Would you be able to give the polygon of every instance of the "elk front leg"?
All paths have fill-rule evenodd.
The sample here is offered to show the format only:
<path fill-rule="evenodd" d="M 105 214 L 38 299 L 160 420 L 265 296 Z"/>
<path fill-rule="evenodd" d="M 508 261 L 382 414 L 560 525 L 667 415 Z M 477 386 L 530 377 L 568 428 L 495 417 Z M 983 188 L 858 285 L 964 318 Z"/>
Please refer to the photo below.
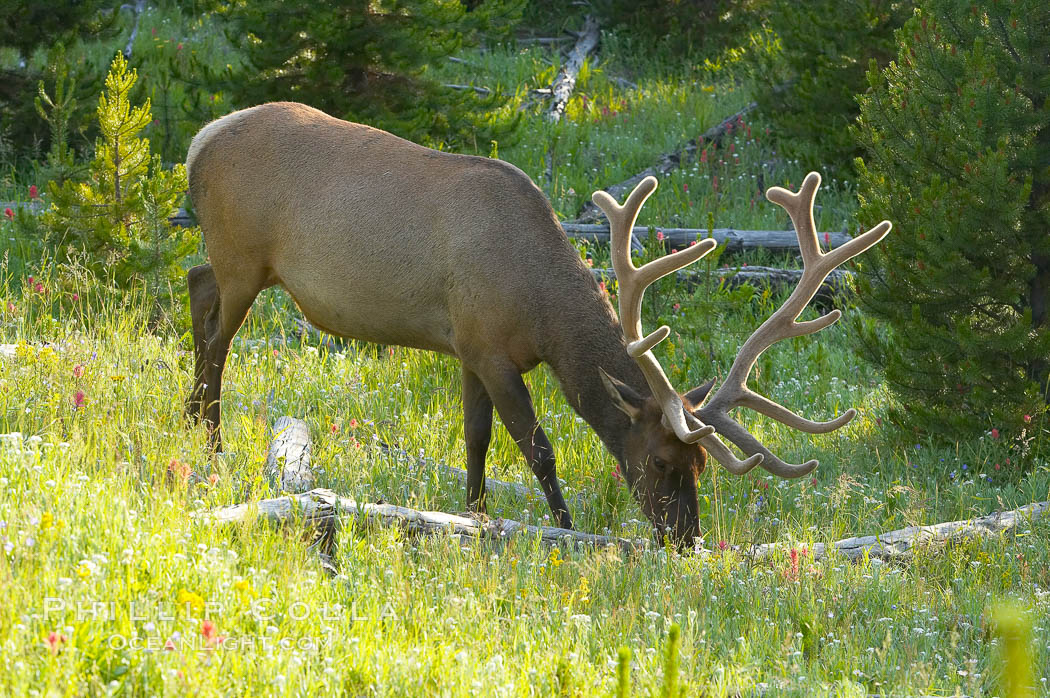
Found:
<path fill-rule="evenodd" d="M 495 407 L 512 437 L 519 447 L 535 475 L 546 498 L 557 526 L 568 529 L 572 529 L 572 520 L 558 482 L 553 447 L 537 421 L 529 392 L 517 370 L 512 367 L 482 375 L 484 385 Z"/>
<path fill-rule="evenodd" d="M 485 513 L 485 468 L 486 456 L 491 438 L 493 404 L 480 378 L 464 365 L 462 371 L 462 395 L 467 465 L 467 507 L 470 512 Z"/>

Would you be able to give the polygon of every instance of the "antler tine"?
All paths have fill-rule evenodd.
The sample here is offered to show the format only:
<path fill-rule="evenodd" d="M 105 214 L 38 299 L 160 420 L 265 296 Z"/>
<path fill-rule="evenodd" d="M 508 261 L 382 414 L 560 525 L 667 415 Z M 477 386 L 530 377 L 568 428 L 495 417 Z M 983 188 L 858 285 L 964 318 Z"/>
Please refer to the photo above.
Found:
<path fill-rule="evenodd" d="M 841 317 L 841 311 L 835 309 L 814 320 L 798 322 L 798 318 L 833 269 L 876 244 L 890 231 L 891 223 L 886 221 L 831 252 L 824 253 L 820 250 L 813 218 L 813 203 L 822 178 L 818 173 L 812 172 L 807 175 L 798 193 L 771 186 L 766 195 L 770 201 L 783 207 L 788 213 L 795 227 L 804 266 L 801 280 L 782 307 L 777 310 L 746 340 L 734 362 L 725 381 L 697 414 L 703 422 L 715 426 L 716 430 L 748 454 L 761 456 L 760 464 L 770 472 L 785 477 L 798 477 L 809 473 L 819 464 L 814 460 L 801 464 L 788 464 L 774 455 L 727 414 L 733 407 L 747 407 L 792 427 L 808 433 L 826 433 L 844 426 L 857 414 L 852 408 L 835 419 L 824 422 L 811 421 L 750 390 L 745 384 L 760 353 L 779 340 L 813 333 L 831 325 Z M 723 463 L 718 446 L 707 446 L 716 436 L 704 441 L 711 455 Z M 738 467 L 734 457 L 733 466 Z"/>
<path fill-rule="evenodd" d="M 619 312 L 629 354 L 637 362 L 664 414 L 665 422 L 683 442 L 692 443 L 715 432 L 714 428 L 703 424 L 685 410 L 680 396 L 671 385 L 651 349 L 670 334 L 670 328 L 665 325 L 644 337 L 641 322 L 641 306 L 645 289 L 656 280 L 697 260 L 712 250 L 717 244 L 714 240 L 708 239 L 639 267 L 634 266 L 630 256 L 630 242 L 634 225 L 641 207 L 657 186 L 657 180 L 650 176 L 639 182 L 622 207 L 605 191 L 596 191 L 591 198 L 605 213 L 610 223 L 611 257 L 619 288 Z"/>

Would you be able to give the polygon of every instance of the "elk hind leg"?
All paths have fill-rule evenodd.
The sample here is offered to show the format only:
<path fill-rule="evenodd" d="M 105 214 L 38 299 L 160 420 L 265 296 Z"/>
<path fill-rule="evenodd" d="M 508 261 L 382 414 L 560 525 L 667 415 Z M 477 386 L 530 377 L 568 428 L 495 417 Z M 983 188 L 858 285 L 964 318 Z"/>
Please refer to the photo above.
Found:
<path fill-rule="evenodd" d="M 190 269 L 187 275 L 192 323 L 194 362 L 194 384 L 185 405 L 185 416 L 194 424 L 200 423 L 204 411 L 205 371 L 207 348 L 206 319 L 213 306 L 218 304 L 218 286 L 210 264 L 204 264 Z"/>
<path fill-rule="evenodd" d="M 246 285 L 242 279 L 237 279 L 230 283 L 220 285 L 216 302 L 212 305 L 204 319 L 204 332 L 206 339 L 204 350 L 204 392 L 203 397 L 204 421 L 210 432 L 210 442 L 215 451 L 222 451 L 220 427 L 221 412 L 220 405 L 222 377 L 233 337 L 244 321 L 256 296 L 263 289 L 262 285 Z"/>
<path fill-rule="evenodd" d="M 462 369 L 462 396 L 464 419 L 464 432 L 467 462 L 467 507 L 470 512 L 485 513 L 485 467 L 487 451 L 491 441 L 493 404 L 480 378 L 472 371 L 464 365 Z"/>

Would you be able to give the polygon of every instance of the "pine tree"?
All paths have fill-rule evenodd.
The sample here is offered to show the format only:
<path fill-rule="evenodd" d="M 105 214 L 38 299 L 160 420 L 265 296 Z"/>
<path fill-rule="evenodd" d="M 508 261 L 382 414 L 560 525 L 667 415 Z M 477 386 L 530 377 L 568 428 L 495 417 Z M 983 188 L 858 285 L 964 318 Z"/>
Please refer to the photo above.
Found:
<path fill-rule="evenodd" d="M 898 59 L 883 72 L 869 69 L 870 92 L 860 100 L 862 115 L 854 131 L 867 155 L 860 161 L 862 220 L 892 219 L 896 228 L 890 239 L 867 255 L 859 281 L 860 301 L 870 315 L 889 325 L 890 334 L 881 336 L 870 326 L 860 334 L 865 355 L 883 369 L 901 404 L 894 418 L 927 433 L 950 433 L 954 438 L 992 428 L 1021 430 L 1046 409 L 1050 374 L 1050 117 L 1050 5 L 1044 0 L 1005 0 L 977 5 L 967 0 L 929 0 L 898 34 Z"/>
<path fill-rule="evenodd" d="M 865 73 L 870 59 L 884 67 L 894 55 L 894 32 L 901 27 L 913 11 L 913 0 L 808 0 L 804 4 L 794 0 L 772 0 L 768 7 L 765 26 L 775 39 L 775 50 L 757 40 L 751 50 L 751 64 L 759 87 L 757 97 L 763 115 L 773 125 L 783 152 L 790 157 L 806 159 L 806 167 L 850 177 L 850 164 L 859 151 L 847 128 L 860 113 L 854 96 L 866 87 Z M 755 38 L 768 36 L 756 32 Z"/>
<path fill-rule="evenodd" d="M 102 279 L 110 279 L 121 289 L 143 281 L 154 293 L 182 275 L 179 261 L 198 247 L 198 231 L 171 227 L 168 220 L 175 212 L 188 186 L 185 168 L 180 164 L 169 171 L 162 168 L 160 156 L 151 156 L 149 140 L 137 136 L 152 120 L 149 100 L 139 106 L 131 106 L 129 94 L 137 79 L 137 71 L 130 71 L 123 56 L 117 53 L 105 82 L 105 90 L 99 98 L 97 113 L 100 130 L 88 180 L 48 183 L 53 202 L 43 221 L 58 237 L 60 254 L 67 245 L 76 259 Z"/>
<path fill-rule="evenodd" d="M 279 99 L 304 102 L 337 117 L 366 123 L 430 145 L 448 145 L 486 153 L 492 140 L 505 136 L 516 122 L 500 124 L 489 115 L 502 100 L 498 93 L 482 99 L 472 90 L 451 90 L 429 76 L 428 69 L 477 39 L 483 30 L 495 38 L 510 30 L 520 15 L 525 0 L 485 0 L 469 9 L 458 0 L 352 0 L 348 2 L 321 0 L 302 5 L 278 0 L 263 0 L 247 3 L 223 3 L 218 10 L 225 19 L 227 37 L 241 49 L 245 61 L 219 75 L 198 64 L 213 89 L 226 91 L 241 108 Z"/>

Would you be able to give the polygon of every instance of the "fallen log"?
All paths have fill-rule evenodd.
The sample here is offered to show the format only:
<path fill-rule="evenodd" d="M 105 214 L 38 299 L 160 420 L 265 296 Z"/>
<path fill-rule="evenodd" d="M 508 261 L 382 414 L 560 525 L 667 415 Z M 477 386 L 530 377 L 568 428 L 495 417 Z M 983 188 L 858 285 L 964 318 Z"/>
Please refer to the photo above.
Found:
<path fill-rule="evenodd" d="M 825 559 L 833 550 L 853 561 L 861 560 L 865 557 L 889 562 L 910 559 L 917 549 L 926 549 L 980 537 L 986 538 L 1010 533 L 1023 523 L 1029 523 L 1050 514 L 1050 501 L 1030 504 L 1010 511 L 998 512 L 977 518 L 920 526 L 913 526 L 880 534 L 843 539 L 829 544 L 815 543 L 809 552 L 813 560 Z M 745 551 L 746 556 L 759 561 L 789 547 L 782 543 L 756 545 Z"/>
<path fill-rule="evenodd" d="M 739 230 L 730 228 L 717 228 L 712 231 L 704 229 L 656 227 L 663 236 L 662 244 L 668 248 L 683 248 L 700 239 L 710 237 L 720 244 L 726 244 L 726 251 L 732 253 L 756 249 L 765 249 L 776 252 L 800 253 L 796 231 Z M 609 228 L 607 224 L 588 224 L 565 222 L 561 225 L 569 238 L 605 243 L 609 243 Z M 853 238 L 845 232 L 818 233 L 819 242 L 832 249 L 842 246 Z M 642 245 L 640 241 L 648 237 L 650 226 L 635 226 L 632 231 L 632 244 Z"/>
<path fill-rule="evenodd" d="M 599 26 L 595 16 L 589 15 L 585 18 L 583 27 L 579 34 L 576 42 L 551 89 L 553 100 L 547 115 L 548 122 L 557 123 L 563 115 L 575 86 L 577 76 L 587 57 L 597 47 L 599 36 Z"/>
<path fill-rule="evenodd" d="M 507 540 L 518 535 L 535 538 L 545 545 L 576 545 L 592 547 L 615 546 L 625 551 L 636 551 L 649 547 L 649 541 L 642 539 L 627 539 L 586 533 L 553 527 L 533 526 L 507 519 L 477 519 L 434 511 L 421 511 L 389 504 L 360 503 L 326 489 L 315 489 L 308 492 L 224 507 L 210 512 L 198 512 L 190 516 L 207 524 L 243 524 L 259 517 L 275 525 L 300 523 L 310 527 L 337 528 L 342 519 L 350 518 L 360 524 L 399 529 L 410 535 L 452 534 L 471 539 Z"/>
<path fill-rule="evenodd" d="M 133 12 L 134 20 L 132 30 L 124 49 L 123 54 L 125 58 L 130 60 L 132 53 L 134 43 L 137 37 L 141 18 L 145 8 L 146 0 L 136 0 L 135 5 L 127 4 L 121 5 L 120 10 L 129 9 Z"/>
<path fill-rule="evenodd" d="M 311 445 L 308 427 L 302 420 L 287 416 L 283 416 L 278 419 L 273 428 L 274 436 L 269 448 L 264 468 L 265 474 L 272 487 L 278 490 L 298 494 L 313 489 L 316 480 L 311 465 Z"/>
<path fill-rule="evenodd" d="M 689 289 L 711 282 L 733 288 L 746 284 L 759 288 L 769 287 L 775 290 L 788 290 L 798 285 L 802 275 L 802 269 L 785 269 L 770 267 L 748 266 L 748 267 L 712 269 L 709 273 L 706 269 L 680 270 L 675 273 L 675 279 Z M 846 270 L 835 269 L 827 278 L 815 295 L 815 301 L 826 304 L 833 302 L 836 297 L 852 290 L 852 273 Z M 613 269 L 596 268 L 591 271 L 600 280 L 616 279 Z"/>
<path fill-rule="evenodd" d="M 745 115 L 757 108 L 757 102 L 753 102 L 706 131 L 698 138 L 690 140 L 673 152 L 662 155 L 655 164 L 619 183 L 606 188 L 605 191 L 619 201 L 640 182 L 647 176 L 658 176 L 665 175 L 694 158 L 701 142 L 706 146 L 712 143 L 718 143 L 731 129 L 733 125 L 741 121 Z M 601 220 L 602 216 L 601 212 L 591 200 L 586 200 L 574 223 L 589 223 Z"/>

